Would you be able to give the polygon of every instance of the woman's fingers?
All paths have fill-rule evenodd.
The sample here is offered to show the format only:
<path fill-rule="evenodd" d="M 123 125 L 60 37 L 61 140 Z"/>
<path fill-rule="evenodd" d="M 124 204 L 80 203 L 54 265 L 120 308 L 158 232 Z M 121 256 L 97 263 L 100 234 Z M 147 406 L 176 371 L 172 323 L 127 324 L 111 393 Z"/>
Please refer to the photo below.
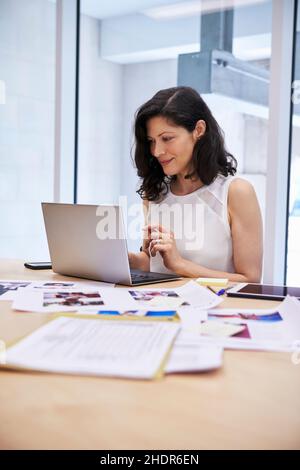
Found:
<path fill-rule="evenodd" d="M 168 234 L 172 234 L 170 235 L 174 236 L 174 233 L 168 229 L 159 224 L 151 224 L 147 225 L 142 229 L 146 235 L 146 236 L 150 236 L 151 233 Z"/>
<path fill-rule="evenodd" d="M 149 252 L 150 256 L 154 257 L 156 253 L 154 251 L 155 242 L 157 241 L 153 240 L 151 242 L 150 240 L 148 251 L 149 249 Z"/>
<path fill-rule="evenodd" d="M 149 245 L 149 252 L 150 256 L 154 257 L 156 254 L 157 250 L 155 250 L 155 245 L 156 247 L 159 243 L 160 245 L 160 241 L 159 239 L 157 240 L 152 240 Z"/>
<path fill-rule="evenodd" d="M 153 251 L 154 252 L 153 256 L 157 256 L 156 255 L 158 252 L 162 254 L 165 253 L 169 252 L 172 248 L 172 245 L 168 244 L 162 244 L 154 246 Z"/>
<path fill-rule="evenodd" d="M 170 231 L 161 225 L 159 224 L 149 224 L 145 226 L 144 225 L 143 230 L 148 231 L 146 230 L 150 231 L 153 229 L 157 229 L 157 230 L 162 232 L 166 232 Z"/>
<path fill-rule="evenodd" d="M 167 248 L 165 246 L 166 243 L 170 244 L 170 243 L 174 238 L 174 234 L 159 224 L 151 224 L 143 227 L 144 236 L 144 240 L 146 240 L 146 249 L 148 248 L 149 255 L 154 257 L 158 251 L 162 252 L 170 249 L 171 245 Z M 161 246 L 164 245 L 164 247 Z"/>
<path fill-rule="evenodd" d="M 156 229 L 152 229 L 150 233 L 150 239 L 152 240 L 156 240 L 160 238 L 160 234 L 158 230 Z"/>
<path fill-rule="evenodd" d="M 172 237 L 171 233 L 167 232 L 161 233 L 162 232 L 152 231 L 150 235 L 150 239 L 153 240 L 168 240 L 172 239 Z"/>
<path fill-rule="evenodd" d="M 150 243 L 149 248 L 149 252 L 152 257 L 154 257 L 158 251 L 163 252 L 164 252 L 171 248 L 172 246 L 172 244 L 170 242 L 171 239 L 169 238 L 167 239 L 162 239 L 152 240 Z"/>

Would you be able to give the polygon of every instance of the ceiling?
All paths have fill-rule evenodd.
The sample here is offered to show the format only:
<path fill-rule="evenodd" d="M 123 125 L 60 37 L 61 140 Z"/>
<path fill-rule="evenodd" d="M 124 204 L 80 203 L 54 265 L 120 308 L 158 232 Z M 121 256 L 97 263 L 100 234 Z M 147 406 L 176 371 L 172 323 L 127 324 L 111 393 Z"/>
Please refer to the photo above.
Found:
<path fill-rule="evenodd" d="M 199 5 L 203 11 L 215 10 L 227 6 L 235 7 L 252 4 L 263 3 L 270 1 L 271 0 L 179 0 L 114 0 L 109 2 L 101 0 L 81 0 L 81 11 L 86 15 L 101 19 L 126 15 L 139 12 L 143 12 L 146 10 L 164 6 L 172 5 L 173 6 L 186 3 L 188 7 L 193 7 L 193 10 Z"/>
<path fill-rule="evenodd" d="M 95 0 L 81 0 L 81 8 L 82 12 L 88 15 L 101 19 L 116 16 L 120 16 L 136 12 L 146 9 L 163 5 L 171 4 L 176 3 L 176 0 L 115 0 L 111 1 Z"/>

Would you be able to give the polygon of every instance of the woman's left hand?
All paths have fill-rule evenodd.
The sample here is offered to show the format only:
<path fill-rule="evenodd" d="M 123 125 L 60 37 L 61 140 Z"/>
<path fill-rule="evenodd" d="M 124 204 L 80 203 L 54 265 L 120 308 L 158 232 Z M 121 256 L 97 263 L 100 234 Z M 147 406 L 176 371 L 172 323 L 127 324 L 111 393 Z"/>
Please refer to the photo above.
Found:
<path fill-rule="evenodd" d="M 149 225 L 144 229 L 148 230 L 149 237 L 151 240 L 149 246 L 149 252 L 150 256 L 154 257 L 158 252 L 162 256 L 165 267 L 175 273 L 176 273 L 183 260 L 180 255 L 177 248 L 176 242 L 174 238 L 174 233 L 166 229 L 160 225 Z"/>

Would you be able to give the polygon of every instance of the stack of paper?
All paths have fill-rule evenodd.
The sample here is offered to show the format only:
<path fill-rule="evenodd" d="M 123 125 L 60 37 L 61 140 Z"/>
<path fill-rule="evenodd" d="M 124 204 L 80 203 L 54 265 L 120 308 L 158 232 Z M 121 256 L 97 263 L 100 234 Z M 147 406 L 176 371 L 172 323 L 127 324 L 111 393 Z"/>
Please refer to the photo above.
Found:
<path fill-rule="evenodd" d="M 158 372 L 162 373 L 203 371 L 218 368 L 222 363 L 223 348 L 289 351 L 299 347 L 300 329 L 300 303 L 296 298 L 288 297 L 275 309 L 266 310 L 228 309 L 215 308 L 224 300 L 192 280 L 180 288 L 112 288 L 106 284 L 93 282 L 65 283 L 39 283 L 32 281 L 0 281 L 0 300 L 13 300 L 13 309 L 19 312 L 39 312 L 50 313 L 67 312 L 73 316 L 56 318 L 8 350 L 7 359 L 9 366 L 52 372 L 112 376 L 147 379 L 157 376 Z M 173 319 L 178 312 L 181 324 L 174 322 L 153 322 L 150 317 Z M 111 315 L 115 318 L 108 321 L 106 315 Z M 149 317 L 148 322 L 142 321 L 142 317 Z M 136 321 L 130 321 L 134 316 Z"/>
<path fill-rule="evenodd" d="M 167 351 L 172 351 L 165 369 L 166 373 L 203 371 L 220 367 L 223 349 L 219 346 L 203 345 L 199 334 L 191 341 L 182 336 L 172 344 L 179 329 L 179 324 L 169 330 L 168 325 L 153 323 L 150 319 L 177 319 L 177 312 L 181 318 L 180 329 L 192 332 L 199 326 L 201 320 L 207 319 L 206 309 L 215 307 L 223 300 L 212 292 L 192 281 L 179 288 L 112 288 L 100 283 L 81 282 L 77 283 L 61 282 L 38 283 L 33 281 L 27 281 L 26 285 L 6 285 L 13 301 L 13 309 L 19 312 L 60 313 L 65 312 L 73 315 L 69 317 L 63 316 L 51 322 L 8 350 L 8 362 L 10 366 L 55 372 L 104 375 L 141 378 L 152 378 L 159 368 L 163 369 Z M 146 322 L 138 322 L 143 317 L 149 318 L 148 327 L 144 326 Z M 86 314 L 99 316 L 94 320 L 92 316 L 82 318 Z M 111 315 L 114 320 L 108 321 L 106 315 Z M 115 321 L 121 317 L 123 322 Z M 135 316 L 136 322 L 130 321 Z"/>
<path fill-rule="evenodd" d="M 8 366 L 33 370 L 71 374 L 94 375 L 122 377 L 141 379 L 151 379 L 163 372 L 162 367 L 180 327 L 175 323 L 153 322 L 140 322 L 114 321 L 65 317 L 60 317 L 51 321 L 15 345 L 8 349 L 6 359 Z"/>

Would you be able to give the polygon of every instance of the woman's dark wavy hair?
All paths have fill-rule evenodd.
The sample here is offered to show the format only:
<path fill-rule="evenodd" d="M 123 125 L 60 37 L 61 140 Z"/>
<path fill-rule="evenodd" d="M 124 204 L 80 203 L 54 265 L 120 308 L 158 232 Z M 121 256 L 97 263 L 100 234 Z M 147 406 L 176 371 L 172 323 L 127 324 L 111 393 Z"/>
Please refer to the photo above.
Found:
<path fill-rule="evenodd" d="M 198 120 L 204 120 L 206 124 L 206 130 L 204 134 L 195 144 L 192 157 L 193 173 L 187 177 L 198 176 L 205 185 L 212 183 L 219 173 L 226 176 L 235 174 L 237 163 L 235 158 L 225 148 L 223 133 L 208 107 L 199 94 L 193 88 L 180 86 L 161 90 L 137 110 L 134 127 L 135 137 L 135 144 L 134 159 L 138 175 L 142 179 L 142 183 L 137 193 L 144 199 L 151 201 L 156 201 L 167 192 L 169 183 L 177 176 L 170 177 L 165 175 L 161 166 L 155 157 L 151 155 L 146 126 L 149 119 L 155 116 L 161 116 L 165 118 L 171 123 L 183 127 L 190 132 L 194 130 Z"/>

